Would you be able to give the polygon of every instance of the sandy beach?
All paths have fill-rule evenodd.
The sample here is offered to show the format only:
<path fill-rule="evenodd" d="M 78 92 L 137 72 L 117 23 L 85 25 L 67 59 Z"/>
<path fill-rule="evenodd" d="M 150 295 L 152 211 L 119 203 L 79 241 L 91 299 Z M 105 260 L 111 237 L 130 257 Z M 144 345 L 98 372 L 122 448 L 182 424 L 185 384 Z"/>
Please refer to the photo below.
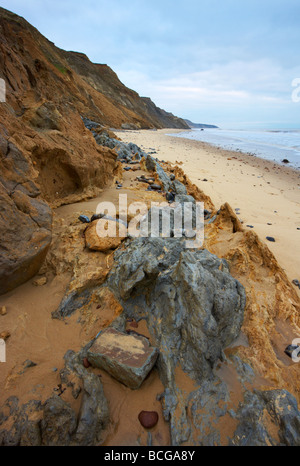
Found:
<path fill-rule="evenodd" d="M 166 129 L 154 131 L 145 130 L 116 132 L 117 136 L 125 142 L 134 142 L 147 152 L 156 152 L 153 157 L 173 163 L 182 162 L 181 167 L 193 183 L 209 195 L 217 208 L 227 202 L 236 210 L 246 230 L 251 228 L 246 225 L 254 227 L 253 229 L 266 244 L 273 253 L 291 281 L 300 278 L 300 229 L 300 197 L 300 172 L 278 164 L 239 152 L 234 152 L 221 149 L 199 141 L 169 136 L 183 131 Z M 267 236 L 275 238 L 275 244 L 266 240 Z"/>

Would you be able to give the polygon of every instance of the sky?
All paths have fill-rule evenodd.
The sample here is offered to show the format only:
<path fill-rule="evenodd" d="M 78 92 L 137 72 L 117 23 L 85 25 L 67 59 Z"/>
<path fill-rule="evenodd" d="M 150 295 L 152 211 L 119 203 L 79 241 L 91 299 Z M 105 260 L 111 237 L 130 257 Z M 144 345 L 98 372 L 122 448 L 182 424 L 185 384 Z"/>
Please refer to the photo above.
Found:
<path fill-rule="evenodd" d="M 150 97 L 156 105 L 178 116 L 200 123 L 214 124 L 223 128 L 259 129 L 300 128 L 300 0 L 294 0 L 89 0 L 0 0 L 0 6 L 23 17 L 60 48 L 84 52 L 92 62 L 107 64 L 116 72 L 123 83 L 143 96 Z"/>

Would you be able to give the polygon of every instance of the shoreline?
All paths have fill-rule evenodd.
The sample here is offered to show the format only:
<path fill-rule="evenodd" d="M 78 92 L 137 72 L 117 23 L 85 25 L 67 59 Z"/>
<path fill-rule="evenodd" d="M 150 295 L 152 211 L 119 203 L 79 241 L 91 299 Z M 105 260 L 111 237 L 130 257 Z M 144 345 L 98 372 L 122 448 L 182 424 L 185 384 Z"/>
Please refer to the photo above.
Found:
<path fill-rule="evenodd" d="M 126 143 L 131 142 L 135 143 L 153 156 L 180 166 L 193 183 L 210 196 L 217 209 L 227 201 L 235 211 L 236 208 L 245 229 L 253 229 L 274 254 L 290 281 L 300 278 L 300 255 L 297 251 L 300 238 L 300 208 L 300 171 L 290 167 L 282 166 L 277 163 L 238 151 L 232 151 L 213 146 L 205 142 L 184 138 L 172 137 L 172 135 L 184 131 L 171 129 L 164 129 L 155 131 L 148 130 L 130 131 L 115 131 L 116 135 Z M 266 239 L 267 235 L 275 238 L 274 244 Z M 299 296 L 300 290 L 295 287 Z"/>

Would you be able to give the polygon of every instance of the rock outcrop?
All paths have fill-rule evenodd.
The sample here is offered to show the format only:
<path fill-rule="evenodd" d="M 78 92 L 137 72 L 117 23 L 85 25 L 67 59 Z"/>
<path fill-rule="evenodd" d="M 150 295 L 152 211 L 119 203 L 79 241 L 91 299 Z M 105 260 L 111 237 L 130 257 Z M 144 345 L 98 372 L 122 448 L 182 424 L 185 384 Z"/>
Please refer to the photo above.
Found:
<path fill-rule="evenodd" d="M 48 204 L 41 199 L 38 187 L 30 178 L 31 171 L 30 164 L 14 144 L 9 142 L 0 134 L 0 234 L 2 239 L 0 247 L 0 295 L 7 292 L 34 276 L 38 271 L 44 260 L 51 241 L 52 219 L 52 212 Z"/>

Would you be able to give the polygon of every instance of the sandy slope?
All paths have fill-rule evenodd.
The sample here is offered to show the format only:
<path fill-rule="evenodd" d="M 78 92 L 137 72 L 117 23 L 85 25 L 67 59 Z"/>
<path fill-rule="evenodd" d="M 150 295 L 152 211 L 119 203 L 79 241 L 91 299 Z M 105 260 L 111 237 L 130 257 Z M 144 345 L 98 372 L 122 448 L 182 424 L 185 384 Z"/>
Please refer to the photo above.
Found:
<path fill-rule="evenodd" d="M 168 134 L 178 133 L 178 130 L 163 130 L 153 131 L 143 130 L 141 131 L 130 131 L 115 133 L 125 142 L 133 142 L 150 152 L 156 150 L 158 159 L 173 162 L 182 162 L 181 166 L 188 177 L 208 195 L 209 195 L 217 207 L 227 202 L 235 209 L 240 209 L 240 219 L 247 225 L 252 225 L 261 239 L 265 241 L 291 280 L 296 278 L 300 279 L 300 229 L 300 198 L 300 173 L 284 166 L 280 166 L 268 161 L 237 152 L 226 151 L 201 142 L 169 136 Z M 266 240 L 267 235 L 275 238 L 276 242 L 272 243 Z"/>

